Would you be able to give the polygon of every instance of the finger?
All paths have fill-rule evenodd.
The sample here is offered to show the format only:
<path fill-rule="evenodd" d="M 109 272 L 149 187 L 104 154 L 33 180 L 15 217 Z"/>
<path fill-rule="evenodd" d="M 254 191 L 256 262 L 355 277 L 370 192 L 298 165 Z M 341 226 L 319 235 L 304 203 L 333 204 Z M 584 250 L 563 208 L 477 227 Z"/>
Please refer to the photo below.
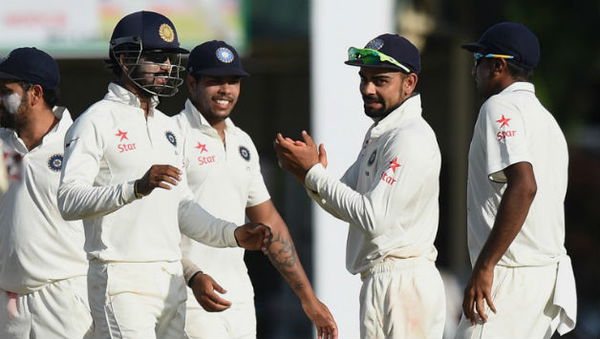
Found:
<path fill-rule="evenodd" d="M 331 336 L 332 339 L 338 339 L 338 329 L 336 325 L 334 324 Z"/>
<path fill-rule="evenodd" d="M 496 313 L 496 309 L 491 297 L 487 292 L 485 295 L 485 299 L 488 306 L 493 313 Z"/>
<path fill-rule="evenodd" d="M 213 289 L 218 292 L 222 294 L 227 293 L 227 289 L 226 291 L 221 285 L 219 285 L 216 281 L 212 280 Z"/>
<path fill-rule="evenodd" d="M 484 305 L 484 299 L 483 297 L 479 295 L 476 300 L 476 309 L 480 319 L 484 322 L 488 321 L 487 320 L 487 316 L 485 312 Z"/>
<path fill-rule="evenodd" d="M 312 138 L 307 132 L 303 130 L 302 133 L 302 137 L 304 141 L 306 144 L 307 145 L 313 147 L 311 146 L 315 146 L 315 144 Z"/>
<path fill-rule="evenodd" d="M 207 298 L 211 301 L 216 305 L 224 306 L 228 307 L 232 305 L 231 301 L 228 300 L 221 297 L 215 293 L 214 292 L 210 292 L 205 294 Z"/>
<path fill-rule="evenodd" d="M 163 175 L 159 177 L 159 179 L 161 182 L 165 182 L 171 184 L 172 186 L 176 186 L 178 183 L 177 179 L 166 175 Z"/>
<path fill-rule="evenodd" d="M 172 166 L 169 166 L 163 173 L 163 175 L 166 175 L 179 181 L 181 180 L 181 171 L 178 169 Z"/>
<path fill-rule="evenodd" d="M 473 313 L 474 305 L 474 296 L 472 290 L 468 289 L 466 290 L 465 291 L 465 295 L 463 303 L 463 311 L 468 320 L 469 319 L 472 324 L 474 324 L 474 317 Z"/>
<path fill-rule="evenodd" d="M 201 305 L 206 311 L 211 312 L 220 312 L 225 310 L 230 307 L 230 306 L 218 304 L 211 300 L 207 298 L 204 298 L 202 302 L 200 303 Z"/>
<path fill-rule="evenodd" d="M 322 167 L 327 167 L 327 152 L 326 152 L 324 144 L 320 144 L 319 147 L 319 162 L 324 166 Z"/>
<path fill-rule="evenodd" d="M 317 332 L 317 338 L 321 339 L 325 339 L 324 334 L 323 328 L 319 327 L 317 327 L 318 334 Z"/>
<path fill-rule="evenodd" d="M 162 182 L 159 182 L 158 185 L 155 186 L 161 188 L 168 190 L 171 190 L 171 186 L 166 183 Z"/>

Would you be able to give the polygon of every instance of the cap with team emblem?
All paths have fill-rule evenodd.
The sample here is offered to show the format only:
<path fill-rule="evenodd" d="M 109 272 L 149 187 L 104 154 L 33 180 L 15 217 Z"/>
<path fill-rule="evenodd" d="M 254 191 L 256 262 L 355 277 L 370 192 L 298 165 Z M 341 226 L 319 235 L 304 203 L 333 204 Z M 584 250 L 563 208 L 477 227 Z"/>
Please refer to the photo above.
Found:
<path fill-rule="evenodd" d="M 234 48 L 223 41 L 213 40 L 201 44 L 195 47 L 189 55 L 187 68 L 189 73 L 193 75 L 222 76 L 235 76 L 246 77 L 250 75 L 243 68 L 237 52 Z"/>
<path fill-rule="evenodd" d="M 396 34 L 385 33 L 373 39 L 362 49 L 353 47 L 349 48 L 348 53 L 348 59 L 345 63 L 353 66 L 386 68 L 395 69 L 407 73 L 419 73 L 421 69 L 420 56 L 418 49 L 407 39 Z"/>
<path fill-rule="evenodd" d="M 521 23 L 511 22 L 502 22 L 494 25 L 486 30 L 477 42 L 470 43 L 461 45 L 463 48 L 471 52 L 486 53 L 501 55 L 528 69 L 533 69 L 538 65 L 540 57 L 540 47 L 539 42 L 534 33 Z"/>
<path fill-rule="evenodd" d="M 18 48 L 10 52 L 7 58 L 0 63 L 0 79 L 24 81 L 31 84 L 38 84 L 47 89 L 54 89 L 58 87 L 60 80 L 59 68 L 57 63 L 51 56 L 44 52 L 33 47 L 26 47 L 22 48 Z"/>
<path fill-rule="evenodd" d="M 180 47 L 176 31 L 173 24 L 168 18 L 161 14 L 155 12 L 145 11 L 138 11 L 130 14 L 124 17 L 118 22 L 113 31 L 110 42 L 111 47 L 128 43 L 141 43 L 143 51 L 156 50 L 169 51 L 179 53 L 188 53 L 189 51 Z"/>

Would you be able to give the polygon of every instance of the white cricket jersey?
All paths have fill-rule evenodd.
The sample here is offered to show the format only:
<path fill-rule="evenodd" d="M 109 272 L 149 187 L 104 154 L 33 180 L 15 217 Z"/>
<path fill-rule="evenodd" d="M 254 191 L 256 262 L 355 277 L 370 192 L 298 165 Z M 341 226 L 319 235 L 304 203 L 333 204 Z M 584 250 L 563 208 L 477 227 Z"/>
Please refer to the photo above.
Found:
<path fill-rule="evenodd" d="M 77 119 L 65 137 L 65 157 L 58 197 L 59 209 L 67 219 L 84 219 L 86 238 L 85 248 L 89 257 L 104 261 L 141 262 L 180 261 L 180 231 L 197 240 L 206 242 L 214 246 L 236 246 L 234 232 L 236 225 L 213 217 L 193 201 L 193 196 L 184 179 L 171 190 L 156 188 L 148 196 L 136 200 L 133 187 L 135 180 L 141 178 L 153 164 L 166 164 L 181 168 L 183 163 L 182 140 L 179 129 L 174 121 L 154 107 L 159 101 L 155 98 L 147 119 L 136 95 L 112 82 L 104 99 L 94 104 Z"/>
<path fill-rule="evenodd" d="M 225 120 L 225 144 L 217 132 L 188 99 L 184 110 L 174 117 L 184 135 L 184 150 L 187 165 L 186 170 L 188 183 L 197 201 L 210 213 L 217 217 L 239 224 L 245 222 L 245 208 L 257 205 L 270 199 L 261 174 L 258 153 L 250 137 L 233 123 L 229 118 Z M 183 256 L 191 260 L 198 265 L 228 291 L 226 298 L 231 301 L 252 300 L 254 295 L 243 258 L 244 250 L 240 248 L 218 248 L 210 247 L 184 237 L 181 245 Z"/>
<path fill-rule="evenodd" d="M 41 143 L 30 151 L 14 130 L 0 128 L 0 138 L 3 142 L 3 157 L 8 169 L 9 179 L 9 189 L 0 196 L 0 290 L 10 291 L 20 294 L 30 293 L 56 281 L 79 276 L 85 276 L 87 272 L 87 262 L 83 248 L 84 242 L 84 233 L 81 221 L 64 221 L 57 207 L 57 193 L 63 161 L 63 142 L 65 133 L 73 122 L 66 108 L 56 107 L 54 113 L 60 120 L 43 138 Z"/>
<path fill-rule="evenodd" d="M 331 214 L 349 223 L 346 259 L 347 269 L 354 274 L 362 272 L 389 257 L 406 258 L 424 256 L 434 261 L 438 253 L 433 244 L 438 226 L 438 203 L 441 156 L 434 132 L 422 117 L 420 95 L 416 94 L 383 119 L 373 124 L 366 134 L 362 148 L 355 163 L 348 169 L 340 181 L 331 178 L 320 164 L 313 166 L 306 175 L 305 184 L 312 198 Z"/>
<path fill-rule="evenodd" d="M 532 165 L 537 185 L 537 192 L 522 228 L 498 264 L 504 266 L 521 266 L 544 265 L 558 262 L 560 256 L 566 253 L 564 246 L 565 228 L 563 205 L 566 193 L 568 172 L 568 153 L 566 141 L 559 126 L 551 114 L 544 108 L 535 95 L 533 84 L 525 82 L 515 82 L 498 94 L 487 99 L 482 106 L 475 126 L 469 153 L 468 180 L 468 241 L 471 263 L 474 265 L 480 252 L 486 241 L 494 224 L 500 202 L 506 187 L 506 179 L 503 170 L 514 163 L 527 162 Z"/>

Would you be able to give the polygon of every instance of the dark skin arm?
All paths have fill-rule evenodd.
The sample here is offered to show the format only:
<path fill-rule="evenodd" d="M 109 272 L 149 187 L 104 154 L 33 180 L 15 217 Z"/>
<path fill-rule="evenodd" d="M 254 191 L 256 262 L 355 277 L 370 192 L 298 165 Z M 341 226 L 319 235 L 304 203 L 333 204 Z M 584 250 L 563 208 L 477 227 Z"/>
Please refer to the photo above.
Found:
<path fill-rule="evenodd" d="M 496 310 L 492 300 L 491 291 L 494 275 L 494 267 L 502 257 L 521 229 L 537 191 L 537 187 L 532 165 L 526 162 L 520 162 L 507 167 L 504 171 L 507 181 L 507 187 L 502 197 L 494 225 L 474 267 L 472 275 L 464 291 L 463 312 L 473 325 L 478 321 L 486 322 L 488 318 L 484 310 L 485 302 L 495 314 Z"/>
<path fill-rule="evenodd" d="M 300 300 L 304 311 L 309 319 L 314 323 L 317 329 L 319 339 L 333 339 L 337 338 L 337 326 L 333 317 L 327 307 L 317 299 L 310 283 L 301 264 L 299 259 L 287 226 L 270 199 L 258 205 L 247 208 L 246 213 L 250 221 L 270 225 L 272 232 L 272 239 L 267 251 L 262 251 L 267 255 L 271 262 L 288 283 Z"/>

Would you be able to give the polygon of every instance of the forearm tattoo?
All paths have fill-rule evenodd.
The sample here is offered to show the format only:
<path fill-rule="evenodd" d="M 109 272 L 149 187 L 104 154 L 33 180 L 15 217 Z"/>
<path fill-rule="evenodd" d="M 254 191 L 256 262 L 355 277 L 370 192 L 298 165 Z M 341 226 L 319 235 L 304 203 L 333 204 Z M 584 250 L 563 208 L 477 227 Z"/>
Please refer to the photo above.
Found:
<path fill-rule="evenodd" d="M 274 234 L 268 252 L 268 256 L 271 262 L 295 291 L 303 289 L 305 285 L 300 272 L 301 268 L 295 247 L 290 237 L 279 234 Z"/>

